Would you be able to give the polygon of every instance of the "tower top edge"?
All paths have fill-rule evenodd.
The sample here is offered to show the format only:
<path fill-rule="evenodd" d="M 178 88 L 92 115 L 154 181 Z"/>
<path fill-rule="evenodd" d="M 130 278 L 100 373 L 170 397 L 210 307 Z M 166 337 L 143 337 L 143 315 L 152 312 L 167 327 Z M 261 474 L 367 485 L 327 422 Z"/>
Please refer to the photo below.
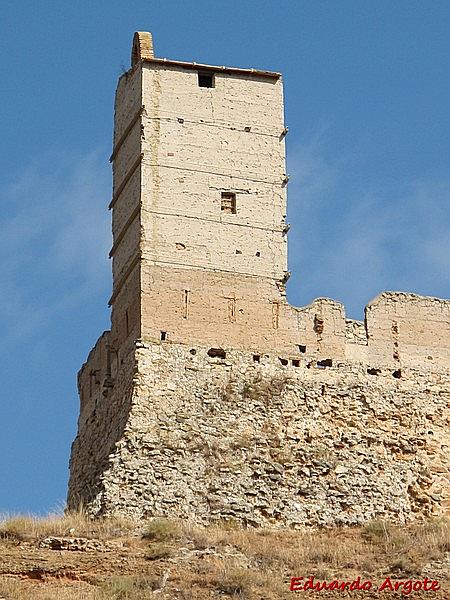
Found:
<path fill-rule="evenodd" d="M 133 38 L 131 57 L 131 68 L 140 62 L 151 63 L 157 65 L 164 65 L 196 70 L 202 70 L 220 72 L 231 74 L 240 74 L 249 76 L 253 75 L 278 79 L 281 77 L 281 73 L 267 70 L 242 68 L 225 66 L 212 65 L 194 62 L 183 61 L 164 58 L 159 58 L 154 56 L 153 38 L 151 32 L 135 32 Z"/>

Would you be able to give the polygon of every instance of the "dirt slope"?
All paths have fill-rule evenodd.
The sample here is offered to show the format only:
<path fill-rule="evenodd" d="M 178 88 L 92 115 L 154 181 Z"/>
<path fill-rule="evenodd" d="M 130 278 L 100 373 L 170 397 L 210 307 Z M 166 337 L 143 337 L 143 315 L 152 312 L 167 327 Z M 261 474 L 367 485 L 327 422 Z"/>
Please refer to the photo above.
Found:
<path fill-rule="evenodd" d="M 290 598 L 379 598 L 450 599 L 450 528 L 448 522 L 440 521 L 407 528 L 374 522 L 361 529 L 339 529 L 312 532 L 245 530 L 226 523 L 203 529 L 184 523 L 176 523 L 158 519 L 139 527 L 131 523 L 89 521 L 85 516 L 69 516 L 39 520 L 27 518 L 9 519 L 0 526 L 0 600 L 144 600 L 148 598 L 205 600 L 215 598 L 239 598 L 245 600 L 270 600 Z M 312 584 L 345 586 L 345 590 L 300 590 L 312 575 Z M 372 582 L 369 590 L 351 590 L 349 585 L 359 577 L 359 586 L 365 581 Z M 294 584 L 300 591 L 290 591 L 292 577 L 300 578 Z M 377 591 L 384 580 L 386 590 Z M 415 584 L 421 591 L 409 590 Z"/>

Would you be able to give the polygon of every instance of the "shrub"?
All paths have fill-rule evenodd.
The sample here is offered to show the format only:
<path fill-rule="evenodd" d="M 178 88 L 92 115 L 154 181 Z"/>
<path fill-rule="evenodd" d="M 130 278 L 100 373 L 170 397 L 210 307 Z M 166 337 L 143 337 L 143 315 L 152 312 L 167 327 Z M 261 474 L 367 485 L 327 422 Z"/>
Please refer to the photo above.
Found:
<path fill-rule="evenodd" d="M 145 554 L 145 559 L 152 561 L 167 558 L 173 556 L 173 550 L 166 544 L 159 542 L 151 545 L 147 550 Z"/>
<path fill-rule="evenodd" d="M 174 522 L 164 518 L 155 518 L 147 524 L 142 534 L 143 539 L 154 541 L 165 541 L 174 539 L 180 535 L 180 526 Z"/>
<path fill-rule="evenodd" d="M 153 591 L 159 589 L 160 583 L 160 578 L 156 576 L 144 576 L 140 577 L 114 577 L 103 582 L 101 586 L 105 600 L 146 600 L 154 597 Z"/>
<path fill-rule="evenodd" d="M 238 595 L 244 598 L 250 594 L 252 585 L 252 580 L 251 573 L 246 569 L 234 567 L 225 568 L 219 575 L 216 586 L 217 590 L 223 593 L 231 595 Z"/>

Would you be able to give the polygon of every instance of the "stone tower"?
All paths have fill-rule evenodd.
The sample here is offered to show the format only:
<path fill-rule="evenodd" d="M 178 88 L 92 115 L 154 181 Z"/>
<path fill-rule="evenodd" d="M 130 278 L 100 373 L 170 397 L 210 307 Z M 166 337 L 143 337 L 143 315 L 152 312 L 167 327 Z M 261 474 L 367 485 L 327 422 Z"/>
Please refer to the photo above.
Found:
<path fill-rule="evenodd" d="M 154 58 L 150 33 L 135 33 L 132 55 L 132 70 L 121 77 L 116 94 L 113 162 L 114 192 L 111 204 L 114 242 L 110 255 L 113 262 L 112 329 L 115 347 L 121 347 L 128 337 L 159 341 L 203 343 L 240 348 L 251 339 L 253 345 L 274 343 L 273 319 L 277 318 L 287 273 L 286 236 L 286 184 L 282 84 L 280 75 L 274 72 L 211 66 Z"/>
<path fill-rule="evenodd" d="M 81 503 L 94 515 L 117 513 L 138 517 L 165 515 L 205 521 L 229 517 L 254 525 L 284 526 L 354 524 L 379 516 L 401 520 L 447 511 L 450 504 L 449 482 L 450 364 L 450 301 L 404 293 L 383 292 L 366 307 L 364 322 L 346 318 L 342 304 L 323 297 L 302 308 L 287 303 L 284 286 L 287 280 L 285 134 L 281 75 L 273 72 L 215 66 L 154 58 L 151 34 L 138 31 L 134 36 L 130 70 L 121 76 L 116 93 L 113 154 L 112 257 L 113 282 L 111 330 L 102 334 L 79 373 L 80 415 L 71 457 L 68 506 L 73 509 Z"/>

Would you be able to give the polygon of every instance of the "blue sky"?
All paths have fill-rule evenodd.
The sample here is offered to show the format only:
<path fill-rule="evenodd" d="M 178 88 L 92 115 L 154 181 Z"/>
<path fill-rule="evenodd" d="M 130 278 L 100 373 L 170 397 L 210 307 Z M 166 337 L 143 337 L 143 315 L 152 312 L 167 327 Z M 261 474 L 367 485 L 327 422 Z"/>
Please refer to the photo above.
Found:
<path fill-rule="evenodd" d="M 449 1 L 383 0 L 335 0 L 143 1 L 20 1 L 3 3 L 0 25 L 1 96 L 0 245 L 0 512 L 46 512 L 64 505 L 70 444 L 75 434 L 78 411 L 76 373 L 99 334 L 109 326 L 110 265 L 107 256 L 110 245 L 109 205 L 111 180 L 108 159 L 111 151 L 113 96 L 118 76 L 128 67 L 133 31 L 152 30 L 157 56 L 217 64 L 278 70 L 284 73 L 289 174 L 290 268 L 288 295 L 291 304 L 303 305 L 320 295 L 343 301 L 350 317 L 362 318 L 364 305 L 381 290 L 400 290 L 450 297 L 450 101 L 450 5 Z"/>

